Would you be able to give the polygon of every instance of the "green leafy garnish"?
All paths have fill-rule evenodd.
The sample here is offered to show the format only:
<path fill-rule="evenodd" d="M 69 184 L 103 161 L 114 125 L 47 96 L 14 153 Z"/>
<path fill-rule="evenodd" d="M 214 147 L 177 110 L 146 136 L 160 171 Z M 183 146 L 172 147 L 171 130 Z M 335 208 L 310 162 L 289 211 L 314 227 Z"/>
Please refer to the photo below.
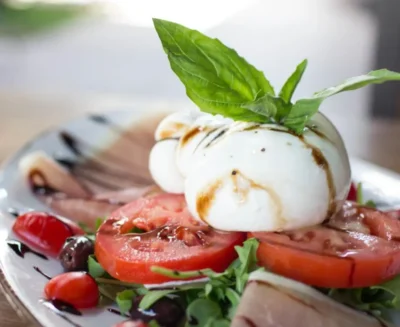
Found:
<path fill-rule="evenodd" d="M 217 319 L 223 319 L 223 314 L 221 308 L 218 302 L 203 298 L 199 298 L 188 305 L 186 312 L 188 322 L 188 326 L 209 326 L 210 322 L 214 321 Z"/>
<path fill-rule="evenodd" d="M 97 261 L 94 256 L 95 255 L 90 255 L 88 258 L 88 271 L 90 275 L 94 278 L 102 277 L 105 273 L 105 271 L 102 267 Z"/>
<path fill-rule="evenodd" d="M 139 305 L 139 308 L 145 310 L 149 308 L 160 299 L 170 294 L 177 292 L 177 291 L 172 289 L 169 289 L 165 290 L 155 290 L 148 292 L 144 296 L 141 301 Z"/>
<path fill-rule="evenodd" d="M 362 288 L 338 289 L 331 289 L 328 293 L 328 295 L 337 301 L 355 308 L 372 314 L 375 316 L 385 319 L 390 319 L 387 315 L 390 309 L 400 310 L 400 275 L 393 279 L 379 285 Z"/>
<path fill-rule="evenodd" d="M 255 239 L 249 239 L 244 242 L 243 246 L 235 246 L 238 257 L 224 272 L 219 273 L 210 269 L 206 269 L 193 271 L 180 271 L 172 270 L 160 267 L 152 267 L 152 271 L 172 278 L 181 279 L 185 279 L 199 277 L 208 277 L 208 280 L 199 281 L 195 279 L 193 282 L 174 287 L 172 290 L 149 290 L 142 299 L 139 307 L 142 309 L 148 309 L 156 302 L 165 296 L 171 296 L 172 292 L 175 296 L 179 296 L 185 304 L 186 308 L 187 322 L 187 326 L 207 327 L 212 326 L 229 326 L 230 321 L 234 315 L 250 273 L 260 268 L 256 264 L 256 253 L 258 246 L 258 241 Z"/>
<path fill-rule="evenodd" d="M 273 116 L 267 109 L 261 110 L 245 106 L 251 104 L 267 95 L 274 96 L 274 90 L 262 72 L 258 70 L 237 54 L 235 50 L 227 47 L 217 39 L 213 39 L 195 30 L 190 29 L 178 24 L 158 19 L 153 19 L 154 25 L 167 55 L 172 69 L 186 87 L 186 92 L 190 99 L 198 105 L 201 110 L 214 114 L 220 114 L 237 120 L 261 122 L 269 121 Z"/>
<path fill-rule="evenodd" d="M 93 230 L 85 223 L 81 222 L 78 222 L 78 226 L 84 231 L 86 235 L 91 235 L 93 234 Z"/>
<path fill-rule="evenodd" d="M 175 23 L 159 19 L 153 19 L 154 25 L 162 44 L 164 50 L 167 55 L 172 69 L 185 86 L 187 95 L 202 111 L 214 114 L 219 114 L 234 120 L 280 124 L 298 134 L 302 134 L 308 122 L 317 111 L 324 100 L 333 95 L 346 91 L 355 90 L 368 85 L 400 80 L 400 74 L 385 69 L 373 71 L 365 75 L 351 78 L 336 86 L 325 89 L 316 93 L 310 97 L 291 102 L 292 97 L 303 75 L 307 65 L 307 60 L 303 60 L 284 84 L 278 96 L 275 95 L 274 90 L 269 81 L 265 78 L 264 74 L 249 63 L 234 50 L 224 45 L 221 41 L 209 37 L 199 32 Z"/>
<path fill-rule="evenodd" d="M 116 302 L 118 306 L 121 313 L 123 314 L 128 313 L 132 306 L 132 301 L 136 295 L 136 293 L 132 290 L 125 290 L 123 291 L 118 293 L 116 297 Z"/>
<path fill-rule="evenodd" d="M 290 103 L 291 99 L 296 88 L 299 83 L 300 82 L 308 63 L 307 59 L 305 59 L 297 66 L 295 71 L 293 73 L 287 80 L 283 86 L 279 94 L 280 98 L 287 103 Z"/>
<path fill-rule="evenodd" d="M 376 205 L 374 201 L 370 200 L 364 202 L 364 196 L 362 187 L 362 183 L 358 183 L 357 185 L 356 202 L 361 205 L 366 206 L 364 207 L 376 208 Z"/>
<path fill-rule="evenodd" d="M 97 218 L 95 222 L 95 227 L 94 229 L 90 227 L 85 223 L 81 222 L 78 223 L 79 227 L 85 232 L 85 236 L 90 239 L 90 240 L 95 241 L 95 235 L 97 231 L 100 227 L 103 222 L 104 222 L 105 218 Z"/>

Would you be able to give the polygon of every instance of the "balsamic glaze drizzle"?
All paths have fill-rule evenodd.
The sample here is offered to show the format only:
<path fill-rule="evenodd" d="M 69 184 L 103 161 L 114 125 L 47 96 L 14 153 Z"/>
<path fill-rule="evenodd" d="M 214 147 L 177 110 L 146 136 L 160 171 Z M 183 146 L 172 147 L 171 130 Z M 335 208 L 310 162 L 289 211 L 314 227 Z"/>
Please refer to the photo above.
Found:
<path fill-rule="evenodd" d="M 107 311 L 114 314 L 125 317 L 130 317 L 129 315 L 121 313 L 120 311 L 114 308 L 107 308 Z"/>
<path fill-rule="evenodd" d="M 32 253 L 45 260 L 48 260 L 48 258 L 44 255 L 40 253 L 33 250 L 25 244 L 19 241 L 15 240 L 8 240 L 6 241 L 8 245 L 16 254 L 22 258 L 24 258 L 25 254 L 28 253 Z"/>
<path fill-rule="evenodd" d="M 111 165 L 107 164 L 107 161 L 118 162 L 124 163 L 128 168 L 132 163 L 124 158 L 115 154 L 109 153 L 103 153 L 103 159 L 101 160 L 96 159 L 94 156 L 89 158 L 84 154 L 84 149 L 88 149 L 88 153 L 93 153 L 97 152 L 101 153 L 103 149 L 100 148 L 88 143 L 82 139 L 72 135 L 65 131 L 61 131 L 60 134 L 61 139 L 70 151 L 74 153 L 77 157 L 82 158 L 86 160 L 86 164 L 90 165 L 86 167 L 92 170 L 97 170 L 103 172 L 107 172 L 111 175 L 115 176 L 116 175 L 111 168 Z M 136 179 L 141 176 L 129 174 L 128 170 L 124 169 L 123 173 L 125 178 L 130 175 Z"/>
<path fill-rule="evenodd" d="M 50 280 L 51 278 L 51 277 L 43 272 L 42 272 L 40 268 L 36 266 L 33 266 L 33 269 L 46 278 L 46 279 Z"/>
<path fill-rule="evenodd" d="M 71 305 L 65 302 L 55 299 L 50 301 L 44 300 L 39 301 L 44 305 L 44 306 L 69 323 L 73 326 L 76 327 L 80 327 L 82 326 L 78 324 L 73 321 L 66 315 L 63 313 L 66 312 L 75 315 L 80 316 L 83 314 L 82 313 Z"/>
<path fill-rule="evenodd" d="M 77 156 L 81 156 L 82 154 L 81 150 L 79 148 L 77 139 L 73 137 L 73 136 L 66 132 L 60 132 L 60 135 L 61 139 L 68 148 Z"/>
<path fill-rule="evenodd" d="M 9 208 L 8 211 L 9 214 L 15 217 L 17 217 L 21 214 L 20 213 L 16 208 Z"/>

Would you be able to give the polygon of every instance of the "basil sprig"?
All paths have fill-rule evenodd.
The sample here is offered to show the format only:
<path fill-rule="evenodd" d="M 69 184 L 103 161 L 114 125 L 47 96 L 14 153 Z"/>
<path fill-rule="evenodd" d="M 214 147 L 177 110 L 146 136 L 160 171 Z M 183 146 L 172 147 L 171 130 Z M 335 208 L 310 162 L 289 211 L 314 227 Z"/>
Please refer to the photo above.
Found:
<path fill-rule="evenodd" d="M 278 95 L 276 96 L 273 88 L 262 72 L 258 70 L 249 63 L 234 50 L 224 45 L 221 41 L 209 37 L 199 32 L 175 23 L 159 19 L 153 19 L 154 25 L 170 63 L 172 69 L 185 86 L 187 95 L 202 111 L 213 114 L 217 114 L 237 120 L 264 123 L 273 123 L 282 125 L 298 134 L 302 134 L 307 123 L 318 110 L 322 102 L 327 98 L 338 93 L 357 89 L 372 84 L 378 84 L 388 81 L 400 80 L 400 74 L 384 69 L 371 72 L 365 75 L 351 78 L 336 86 L 317 92 L 312 97 L 300 99 L 293 103 L 290 101 L 303 75 L 307 65 L 307 60 L 303 60 L 297 67 L 293 74 L 287 79 Z"/>

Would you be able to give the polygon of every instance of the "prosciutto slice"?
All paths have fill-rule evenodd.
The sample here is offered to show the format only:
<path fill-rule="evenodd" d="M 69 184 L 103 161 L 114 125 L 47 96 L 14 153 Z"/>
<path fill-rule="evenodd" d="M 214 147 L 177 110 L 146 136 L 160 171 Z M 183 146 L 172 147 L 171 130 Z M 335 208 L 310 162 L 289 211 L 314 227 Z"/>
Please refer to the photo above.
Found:
<path fill-rule="evenodd" d="M 251 274 L 247 285 L 239 305 L 235 316 L 230 327 L 349 327 L 374 327 L 389 326 L 366 314 L 354 310 L 335 301 L 309 286 L 268 272 L 262 272 L 258 271 Z"/>

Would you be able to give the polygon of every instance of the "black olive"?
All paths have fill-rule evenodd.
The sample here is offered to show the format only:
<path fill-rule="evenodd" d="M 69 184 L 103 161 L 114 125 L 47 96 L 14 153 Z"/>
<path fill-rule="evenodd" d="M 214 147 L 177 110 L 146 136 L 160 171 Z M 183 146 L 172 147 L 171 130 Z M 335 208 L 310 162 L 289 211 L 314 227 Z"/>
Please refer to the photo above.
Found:
<path fill-rule="evenodd" d="M 165 327 L 175 327 L 180 325 L 183 320 L 185 313 L 182 307 L 178 302 L 173 299 L 166 297 L 162 298 L 155 303 L 147 310 L 139 309 L 139 304 L 143 296 L 139 296 L 134 298 L 130 312 L 130 315 L 133 320 L 141 320 L 146 323 L 152 320 L 156 320 L 160 326 Z"/>
<path fill-rule="evenodd" d="M 59 255 L 59 259 L 65 271 L 87 271 L 88 269 L 87 263 L 89 255 L 94 254 L 94 245 L 91 240 L 84 236 L 74 236 L 68 238 L 65 242 L 61 250 Z"/>

